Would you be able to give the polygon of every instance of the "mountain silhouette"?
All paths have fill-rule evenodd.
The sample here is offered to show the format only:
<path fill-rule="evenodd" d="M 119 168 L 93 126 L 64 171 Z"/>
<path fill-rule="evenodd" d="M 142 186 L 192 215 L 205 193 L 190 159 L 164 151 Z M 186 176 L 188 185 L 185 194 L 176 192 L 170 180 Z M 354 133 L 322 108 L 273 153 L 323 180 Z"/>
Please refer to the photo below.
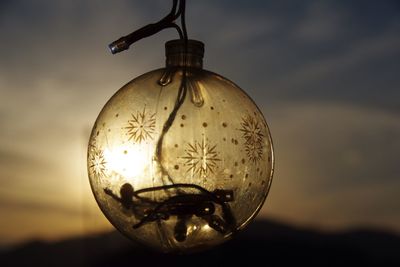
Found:
<path fill-rule="evenodd" d="M 185 255 L 163 254 L 149 250 L 140 245 L 129 240 L 116 231 L 99 235 L 65 240 L 60 242 L 50 243 L 39 241 L 30 242 L 0 253 L 0 266 L 120 266 L 183 266 L 187 267 L 196 266 L 220 266 L 224 267 L 239 266 L 292 266 L 296 265 L 305 266 L 400 266 L 400 236 L 395 233 L 372 230 L 361 230 L 331 233 L 301 228 L 297 228 L 284 224 L 268 220 L 256 220 L 244 231 L 238 234 L 236 238 L 216 248 L 203 252 Z"/>

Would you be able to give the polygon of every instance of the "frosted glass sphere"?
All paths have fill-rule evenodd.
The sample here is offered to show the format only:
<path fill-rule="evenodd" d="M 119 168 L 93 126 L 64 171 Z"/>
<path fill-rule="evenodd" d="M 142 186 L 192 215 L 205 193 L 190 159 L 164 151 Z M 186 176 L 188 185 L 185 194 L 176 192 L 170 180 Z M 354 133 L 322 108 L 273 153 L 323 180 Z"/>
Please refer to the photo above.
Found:
<path fill-rule="evenodd" d="M 186 56 L 187 76 L 187 92 L 181 107 L 175 108 L 183 71 L 183 56 L 182 43 L 178 41 L 167 42 L 167 67 L 145 73 L 134 79 L 115 93 L 103 108 L 96 121 L 91 134 L 88 149 L 88 169 L 91 187 L 98 204 L 107 218 L 120 232 L 133 239 L 156 249 L 167 252 L 174 251 L 181 252 L 205 249 L 221 243 L 246 226 L 257 213 L 263 204 L 271 184 L 273 169 L 273 153 L 270 133 L 263 115 L 248 95 L 232 82 L 217 74 L 202 69 L 203 43 L 190 40 Z"/>

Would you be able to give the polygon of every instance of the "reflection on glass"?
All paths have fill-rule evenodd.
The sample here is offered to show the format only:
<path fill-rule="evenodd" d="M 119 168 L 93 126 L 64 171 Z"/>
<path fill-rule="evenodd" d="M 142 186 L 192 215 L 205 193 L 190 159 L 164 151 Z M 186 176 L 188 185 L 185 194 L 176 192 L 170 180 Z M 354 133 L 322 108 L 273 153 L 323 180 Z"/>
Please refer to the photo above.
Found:
<path fill-rule="evenodd" d="M 243 228 L 256 214 L 265 200 L 271 183 L 273 170 L 273 154 L 270 134 L 265 119 L 255 104 L 240 88 L 220 75 L 202 69 L 203 43 L 190 40 L 186 56 L 187 84 L 187 93 L 181 106 L 176 109 L 176 101 L 182 78 L 184 61 L 182 45 L 179 41 L 167 42 L 167 67 L 155 70 L 136 78 L 121 88 L 106 104 L 97 119 L 90 138 L 88 152 L 88 169 L 91 186 L 100 208 L 117 229 L 129 237 L 161 251 L 178 251 L 199 250 L 219 244 L 230 238 L 233 233 Z M 166 128 L 166 121 L 173 122 Z"/>

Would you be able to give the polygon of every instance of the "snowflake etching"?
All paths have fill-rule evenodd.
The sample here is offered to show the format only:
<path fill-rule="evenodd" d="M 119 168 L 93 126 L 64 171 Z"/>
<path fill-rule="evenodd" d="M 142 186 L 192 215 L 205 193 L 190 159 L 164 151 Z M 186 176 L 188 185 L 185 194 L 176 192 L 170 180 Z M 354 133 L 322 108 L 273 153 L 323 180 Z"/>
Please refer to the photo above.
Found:
<path fill-rule="evenodd" d="M 263 147 L 262 143 L 253 143 L 251 144 L 245 144 L 245 150 L 248 157 L 251 162 L 256 163 L 263 158 Z"/>
<path fill-rule="evenodd" d="M 187 171 L 188 172 L 192 171 L 193 173 L 198 175 L 201 177 L 205 177 L 211 173 L 214 173 L 215 169 L 218 167 L 217 163 L 222 160 L 218 157 L 218 153 L 216 150 L 216 145 L 212 145 L 204 140 L 201 143 L 196 141 L 192 144 L 188 143 L 188 147 L 185 151 L 187 155 L 181 158 L 185 160 L 184 165 L 188 168 Z"/>
<path fill-rule="evenodd" d="M 102 150 L 98 149 L 95 145 L 91 145 L 91 149 L 92 149 L 91 155 L 89 161 L 90 162 L 89 169 L 94 175 L 96 177 L 102 180 L 105 176 L 107 162 L 105 160 L 104 155 Z"/>
<path fill-rule="evenodd" d="M 148 138 L 153 139 L 152 134 L 154 134 L 155 130 L 156 119 L 155 118 L 155 112 L 154 114 L 150 114 L 146 112 L 146 107 L 145 109 L 144 107 L 142 112 L 136 112 L 136 115 L 131 113 L 132 119 L 128 121 L 128 126 L 124 128 L 128 130 L 127 134 L 129 135 L 129 140 L 134 140 L 135 142 L 140 143 L 143 141 L 147 140 Z"/>
<path fill-rule="evenodd" d="M 249 160 L 255 163 L 262 159 L 263 155 L 263 150 L 264 146 L 263 144 L 264 140 L 264 136 L 261 125 L 256 119 L 250 116 L 245 116 L 247 117 L 242 118 L 241 126 L 240 130 L 245 141 L 244 146 L 245 144 L 245 150 Z"/>

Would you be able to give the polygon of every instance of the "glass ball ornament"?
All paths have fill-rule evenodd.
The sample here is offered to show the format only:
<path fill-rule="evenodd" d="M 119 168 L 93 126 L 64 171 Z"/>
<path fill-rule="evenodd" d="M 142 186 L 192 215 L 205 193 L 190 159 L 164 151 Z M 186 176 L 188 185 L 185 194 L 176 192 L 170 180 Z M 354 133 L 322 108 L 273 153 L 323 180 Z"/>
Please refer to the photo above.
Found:
<path fill-rule="evenodd" d="M 88 170 L 91 187 L 98 204 L 109 221 L 121 232 L 130 238 L 153 248 L 166 252 L 181 252 L 201 250 L 217 245 L 229 239 L 248 224 L 256 215 L 264 203 L 271 184 L 273 171 L 273 150 L 271 137 L 266 121 L 256 105 L 245 92 L 232 82 L 222 76 L 202 68 L 204 45 L 200 41 L 189 40 L 186 50 L 182 40 L 173 40 L 166 43 L 166 67 L 148 72 L 132 80 L 115 93 L 102 109 L 93 127 L 88 148 Z M 182 95 L 182 78 L 186 92 Z"/>

